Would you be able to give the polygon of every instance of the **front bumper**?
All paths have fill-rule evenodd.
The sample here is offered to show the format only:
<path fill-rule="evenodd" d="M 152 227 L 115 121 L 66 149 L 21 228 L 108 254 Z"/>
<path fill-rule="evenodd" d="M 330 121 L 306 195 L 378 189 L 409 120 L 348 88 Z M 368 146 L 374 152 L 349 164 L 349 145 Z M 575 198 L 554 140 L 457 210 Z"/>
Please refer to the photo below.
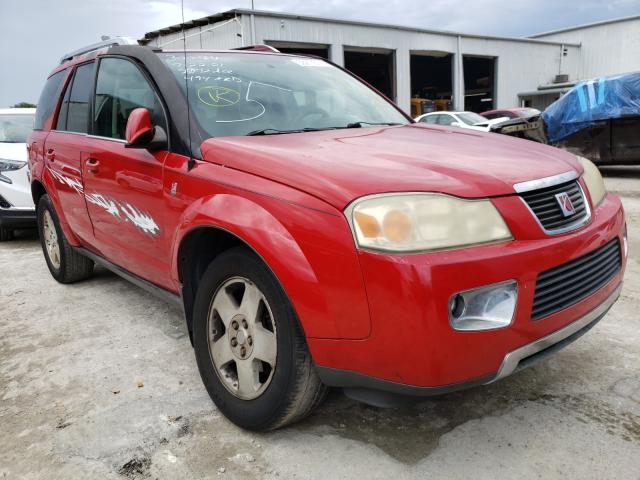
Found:
<path fill-rule="evenodd" d="M 626 261 L 623 254 L 621 269 L 600 289 L 570 306 L 538 320 L 531 319 L 537 274 L 580 257 L 616 238 L 622 243 L 624 215 L 619 198 L 608 194 L 604 201 L 594 212 L 590 224 L 576 231 L 552 237 L 543 233 L 517 197 L 505 197 L 495 202 L 514 233 L 515 241 L 444 252 L 396 256 L 358 252 L 366 286 L 372 327 L 369 338 L 355 341 L 309 338 L 308 343 L 321 376 L 327 385 L 404 392 L 409 395 L 430 395 L 492 382 L 553 351 L 553 347 L 567 344 L 580 331 L 591 327 L 610 307 L 618 296 Z M 448 300 L 457 292 L 503 281 L 513 279 L 518 282 L 518 299 L 513 321 L 508 327 L 484 331 L 455 331 L 448 322 Z"/>
<path fill-rule="evenodd" d="M 387 400 L 391 403 L 392 399 L 380 394 L 374 394 L 370 392 L 386 392 L 397 395 L 414 396 L 419 397 L 439 395 L 494 382 L 532 365 L 563 348 L 579 338 L 599 322 L 605 315 L 618 298 L 623 285 L 619 283 L 617 288 L 596 308 L 563 328 L 523 346 L 506 354 L 499 369 L 494 373 L 467 381 L 448 385 L 433 387 L 408 385 L 384 380 L 350 371 L 317 366 L 317 370 L 322 381 L 328 386 L 349 388 L 352 397 L 384 406 Z"/>
<path fill-rule="evenodd" d="M 0 208 L 0 228 L 21 229 L 28 229 L 35 228 L 37 225 L 36 214 L 34 209 L 4 209 Z"/>

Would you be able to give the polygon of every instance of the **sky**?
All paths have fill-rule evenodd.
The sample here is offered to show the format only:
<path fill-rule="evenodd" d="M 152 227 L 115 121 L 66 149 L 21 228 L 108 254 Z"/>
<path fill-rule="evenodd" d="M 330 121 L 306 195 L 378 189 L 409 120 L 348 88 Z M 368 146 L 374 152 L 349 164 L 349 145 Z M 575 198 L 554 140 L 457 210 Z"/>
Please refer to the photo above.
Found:
<path fill-rule="evenodd" d="M 0 0 L 0 107 L 10 106 L 21 101 L 36 102 L 48 74 L 64 53 L 98 41 L 101 35 L 125 35 L 141 38 L 147 32 L 182 22 L 180 0 Z M 498 36 L 525 36 L 546 31 L 598 21 L 640 14 L 640 0 L 285 0 L 254 0 L 256 9 L 347 19 Z M 235 8 L 250 8 L 251 1 L 184 0 L 185 19 L 188 20 Z"/>

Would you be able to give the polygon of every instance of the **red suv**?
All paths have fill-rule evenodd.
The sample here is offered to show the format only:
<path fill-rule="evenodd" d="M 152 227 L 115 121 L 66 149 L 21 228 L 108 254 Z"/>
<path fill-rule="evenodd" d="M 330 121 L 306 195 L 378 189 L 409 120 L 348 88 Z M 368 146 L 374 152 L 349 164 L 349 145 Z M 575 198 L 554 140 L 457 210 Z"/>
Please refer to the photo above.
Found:
<path fill-rule="evenodd" d="M 159 51 L 145 47 L 116 45 L 73 56 L 51 72 L 38 105 L 36 128 L 29 141 L 32 188 L 46 262 L 54 278 L 64 284 L 89 278 L 95 262 L 183 307 L 203 383 L 220 410 L 239 426 L 259 430 L 276 428 L 304 417 L 320 402 L 327 387 L 342 387 L 349 396 L 382 407 L 401 396 L 421 397 L 496 381 L 564 346 L 595 325 L 619 296 L 627 249 L 623 209 L 618 198 L 606 192 L 599 171 L 588 161 L 551 147 L 502 136 L 415 123 L 395 105 L 346 71 L 321 59 L 257 51 Z"/>

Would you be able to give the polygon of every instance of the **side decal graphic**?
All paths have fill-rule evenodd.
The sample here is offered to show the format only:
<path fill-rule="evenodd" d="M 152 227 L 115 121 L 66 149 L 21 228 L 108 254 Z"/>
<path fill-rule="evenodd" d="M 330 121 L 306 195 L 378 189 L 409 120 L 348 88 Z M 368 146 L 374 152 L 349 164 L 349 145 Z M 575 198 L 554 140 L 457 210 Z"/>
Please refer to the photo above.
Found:
<path fill-rule="evenodd" d="M 68 186 L 79 194 L 84 196 L 86 201 L 102 208 L 108 213 L 117 219 L 124 223 L 129 222 L 144 232 L 151 235 L 157 235 L 160 231 L 159 227 L 151 216 L 147 213 L 143 212 L 130 204 L 125 202 L 121 202 L 105 196 L 99 192 L 89 193 L 85 192 L 80 182 L 50 169 L 49 172 L 62 184 Z"/>

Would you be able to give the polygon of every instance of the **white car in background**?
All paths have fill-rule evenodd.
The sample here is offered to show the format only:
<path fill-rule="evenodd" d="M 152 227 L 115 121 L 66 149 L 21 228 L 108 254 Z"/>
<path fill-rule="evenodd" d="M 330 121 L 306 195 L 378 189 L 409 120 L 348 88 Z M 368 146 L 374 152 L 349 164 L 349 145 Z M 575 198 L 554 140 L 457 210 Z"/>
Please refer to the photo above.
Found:
<path fill-rule="evenodd" d="M 14 230 L 25 228 L 34 228 L 36 224 L 35 208 L 32 199 L 27 164 L 28 155 L 26 141 L 34 125 L 35 109 L 31 108 L 11 108 L 7 109 L 0 109 L 0 242 L 12 239 Z"/>
<path fill-rule="evenodd" d="M 490 120 L 476 113 L 468 111 L 436 111 L 419 116 L 415 120 L 421 123 L 433 124 L 445 126 L 450 126 L 479 131 L 489 132 L 492 126 L 503 122 L 510 119 L 507 117 L 502 117 Z"/>

